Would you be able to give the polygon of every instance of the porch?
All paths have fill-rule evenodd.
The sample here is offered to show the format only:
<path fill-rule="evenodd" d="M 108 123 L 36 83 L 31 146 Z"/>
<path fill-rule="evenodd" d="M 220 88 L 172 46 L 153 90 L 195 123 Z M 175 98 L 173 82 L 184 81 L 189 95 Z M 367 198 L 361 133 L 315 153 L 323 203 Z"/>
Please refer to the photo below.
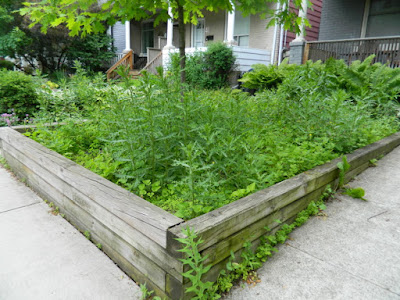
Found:
<path fill-rule="evenodd" d="M 198 20 L 197 25 L 185 24 L 185 44 L 187 45 L 186 52 L 190 54 L 196 51 L 204 51 L 209 43 L 217 41 L 222 41 L 233 47 L 237 60 L 238 71 L 248 71 L 254 63 L 271 64 L 274 57 L 270 54 L 278 47 L 273 46 L 274 28 L 265 29 L 269 20 L 260 19 L 258 15 L 243 17 L 239 11 L 230 13 L 221 11 L 217 12 L 204 12 L 204 17 Z M 144 69 L 154 73 L 156 67 L 167 65 L 170 53 L 179 51 L 174 47 L 179 45 L 178 25 L 170 20 L 166 23 L 161 23 L 156 27 L 151 19 L 150 19 L 142 22 L 133 21 L 116 24 L 110 32 L 114 39 L 118 53 L 110 65 L 112 70 L 116 63 L 127 65 L 138 72 Z M 132 50 L 132 58 L 124 56 Z M 131 63 L 127 58 L 132 59 Z"/>
<path fill-rule="evenodd" d="M 337 59 L 342 59 L 348 64 L 356 60 L 363 60 L 369 56 L 375 54 L 374 62 L 386 63 L 391 67 L 400 67 L 400 1 L 396 0 L 356 0 L 352 1 L 342 0 L 324 0 L 320 24 L 319 41 L 305 42 L 305 41 L 293 50 L 300 54 L 296 56 L 296 63 L 304 62 L 309 59 L 315 61 L 319 60 L 324 61 L 330 57 Z"/>
<path fill-rule="evenodd" d="M 375 55 L 374 62 L 378 62 L 383 64 L 387 64 L 390 67 L 400 67 L 400 36 L 392 36 L 394 37 L 367 38 L 339 40 L 307 42 L 304 52 L 303 62 L 310 60 L 315 61 L 320 60 L 324 62 L 330 57 L 344 60 L 347 64 L 351 64 L 354 60 L 360 60 L 362 61 L 371 55 Z"/>

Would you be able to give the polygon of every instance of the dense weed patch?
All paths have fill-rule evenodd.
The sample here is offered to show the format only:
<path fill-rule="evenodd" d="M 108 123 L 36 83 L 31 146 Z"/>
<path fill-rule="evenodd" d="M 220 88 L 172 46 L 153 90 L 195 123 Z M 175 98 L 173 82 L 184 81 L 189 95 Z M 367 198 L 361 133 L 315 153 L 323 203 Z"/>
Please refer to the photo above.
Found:
<path fill-rule="evenodd" d="M 87 122 L 78 123 L 74 120 L 53 130 L 42 126 L 36 131 L 30 134 L 32 138 L 153 203 L 185 219 L 192 218 L 227 204 L 255 191 L 269 186 L 389 135 L 398 130 L 398 105 L 396 98 L 399 91 L 398 85 L 384 85 L 384 76 L 394 76 L 386 67 L 357 63 L 364 68 L 352 85 L 350 79 L 343 83 L 343 74 L 337 70 L 340 63 L 331 62 L 327 64 L 311 63 L 301 66 L 290 66 L 291 70 L 282 77 L 282 81 L 271 88 L 258 93 L 253 97 L 244 92 L 227 90 L 209 91 L 184 88 L 171 77 L 146 75 L 135 81 L 126 80 L 122 85 L 114 85 L 103 88 L 96 87 L 96 99 L 85 105 Z M 381 72 L 382 80 L 378 82 L 372 81 L 371 76 L 377 76 L 375 72 Z"/>

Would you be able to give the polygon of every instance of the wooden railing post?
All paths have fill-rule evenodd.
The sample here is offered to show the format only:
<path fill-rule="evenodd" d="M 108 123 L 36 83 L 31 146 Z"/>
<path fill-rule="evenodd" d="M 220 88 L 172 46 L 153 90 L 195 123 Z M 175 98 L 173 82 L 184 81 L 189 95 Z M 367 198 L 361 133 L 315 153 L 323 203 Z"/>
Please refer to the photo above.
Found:
<path fill-rule="evenodd" d="M 309 54 L 310 44 L 306 42 L 303 55 L 303 60 L 302 62 L 303 64 L 307 62 L 309 58 Z"/>

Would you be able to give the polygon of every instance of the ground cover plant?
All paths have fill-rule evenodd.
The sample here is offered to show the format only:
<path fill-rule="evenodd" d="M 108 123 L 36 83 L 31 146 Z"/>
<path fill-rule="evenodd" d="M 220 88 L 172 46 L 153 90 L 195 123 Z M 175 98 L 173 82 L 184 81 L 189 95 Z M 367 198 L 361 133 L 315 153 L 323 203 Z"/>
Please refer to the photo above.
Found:
<path fill-rule="evenodd" d="M 258 190 L 267 187 L 396 132 L 398 128 L 398 105 L 397 101 L 399 73 L 384 66 L 358 62 L 349 68 L 336 60 L 324 64 L 311 62 L 301 66 L 290 66 L 291 71 L 286 73 L 281 82 L 253 97 L 244 92 L 225 89 L 214 91 L 185 88 L 172 76 L 155 76 L 146 74 L 138 80 L 132 81 L 127 78 L 123 83 L 94 89 L 96 97 L 84 104 L 86 122 L 67 121 L 65 125 L 52 129 L 42 126 L 29 135 L 41 143 L 170 212 L 187 220 L 210 211 Z M 343 72 L 346 68 L 351 71 L 346 78 Z M 350 74 L 355 75 L 358 69 L 355 79 L 350 79 Z M 54 112 L 48 114 L 53 118 Z"/>

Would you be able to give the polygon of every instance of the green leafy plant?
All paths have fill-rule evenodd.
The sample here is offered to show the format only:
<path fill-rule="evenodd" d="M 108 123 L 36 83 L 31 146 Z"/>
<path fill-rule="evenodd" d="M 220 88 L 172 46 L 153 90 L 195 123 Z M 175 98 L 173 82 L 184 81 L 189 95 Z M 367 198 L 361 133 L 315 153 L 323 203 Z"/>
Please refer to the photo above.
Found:
<path fill-rule="evenodd" d="M 87 231 L 84 231 L 84 235 L 89 241 L 91 239 L 91 235 L 89 231 L 85 230 Z"/>
<path fill-rule="evenodd" d="M 0 111 L 5 113 L 8 112 L 13 112 L 17 117 L 21 119 L 25 118 L 27 114 L 31 115 L 37 110 L 38 104 L 38 98 L 35 91 L 35 83 L 31 77 L 21 72 L 2 70 L 0 70 Z"/>
<path fill-rule="evenodd" d="M 285 77 L 285 70 L 287 67 L 287 61 L 284 61 L 279 67 L 272 65 L 267 66 L 262 64 L 257 64 L 252 66 L 252 70 L 250 72 L 246 72 L 243 77 L 238 81 L 242 83 L 242 87 L 250 89 L 262 90 L 267 89 L 277 88 L 278 85 L 282 83 Z"/>
<path fill-rule="evenodd" d="M 182 87 L 173 75 L 157 76 L 146 74 L 133 81 L 125 77 L 121 83 L 108 85 L 97 78 L 91 78 L 77 65 L 77 75 L 54 91 L 47 83 L 40 93 L 41 114 L 46 121 L 61 120 L 66 121 L 66 125 L 50 128 L 40 125 L 36 131 L 26 134 L 41 143 L 183 219 L 189 219 L 208 212 L 247 195 L 296 175 L 396 132 L 399 126 L 396 110 L 395 88 L 386 97 L 385 107 L 371 104 L 366 92 L 362 99 L 357 90 L 341 88 L 350 79 L 344 79 L 342 62 L 330 61 L 326 64 L 310 62 L 304 65 L 282 67 L 282 82 L 273 89 L 266 89 L 253 97 L 239 91 L 221 90 L 216 91 L 192 89 L 187 86 Z M 339 182 L 342 188 L 347 166 L 343 160 L 339 165 L 342 169 Z M 382 85 L 368 87 L 373 93 L 382 94 Z M 374 75 L 375 66 L 364 65 L 365 70 Z M 79 119 L 87 118 L 86 122 L 72 122 L 71 117 Z"/>
<path fill-rule="evenodd" d="M 144 300 L 149 299 L 154 292 L 155 291 L 149 291 L 147 288 L 146 283 L 142 284 L 140 284 L 140 289 L 142 293 L 141 298 L 139 299 Z"/>
<path fill-rule="evenodd" d="M 349 195 L 349 196 L 354 198 L 359 199 L 366 201 L 368 200 L 364 198 L 365 194 L 365 190 L 359 187 L 357 188 L 351 188 L 345 189 L 344 194 Z"/>
<path fill-rule="evenodd" d="M 4 69 L 2 68 L 9 70 L 13 70 L 14 68 L 14 63 L 10 61 L 6 60 L 1 60 L 0 58 L 0 69 Z"/>
<path fill-rule="evenodd" d="M 337 165 L 340 171 L 339 176 L 338 189 L 339 189 L 343 188 L 344 184 L 345 176 L 346 172 L 350 169 L 350 165 L 347 161 L 347 157 L 343 155 L 341 163 L 340 161 Z M 344 194 L 351 196 L 351 197 L 367 201 L 364 197 L 365 193 L 364 189 L 360 187 L 356 188 L 347 188 L 344 190 Z"/>
<path fill-rule="evenodd" d="M 4 168 L 9 169 L 10 169 L 10 167 L 7 162 L 5 158 L 4 157 L 0 155 L 0 166 L 1 164 Z"/>
<path fill-rule="evenodd" d="M 330 197 L 333 192 L 330 186 L 327 186 L 324 192 L 317 202 L 312 201 L 305 210 L 301 211 L 297 216 L 295 220 L 292 224 L 284 224 L 279 220 L 275 220 L 276 224 L 280 225 L 280 228 L 272 235 L 267 235 L 261 238 L 261 243 L 254 251 L 251 242 L 245 242 L 240 257 L 239 262 L 235 255 L 231 250 L 231 256 L 229 261 L 226 266 L 226 270 L 222 270 L 215 284 L 215 288 L 220 292 L 226 292 L 230 290 L 234 282 L 240 279 L 250 282 L 259 282 L 258 277 L 255 271 L 270 257 L 272 256 L 274 252 L 278 252 L 277 245 L 285 242 L 292 231 L 296 228 L 304 224 L 310 217 L 320 213 L 326 208 L 324 201 Z M 270 227 L 266 227 L 267 232 L 271 231 Z"/>
<path fill-rule="evenodd" d="M 371 159 L 369 162 L 372 167 L 376 167 L 377 165 L 378 160 L 376 159 Z"/>
<path fill-rule="evenodd" d="M 146 300 L 150 299 L 155 300 L 161 300 L 161 298 L 157 296 L 152 296 L 154 293 L 154 291 L 149 291 L 147 288 L 146 283 L 142 284 L 140 284 L 140 287 L 142 294 L 140 299 L 142 300 Z"/>
<path fill-rule="evenodd" d="M 191 283 L 190 287 L 186 288 L 185 293 L 191 293 L 194 295 L 191 299 L 218 299 L 221 297 L 214 292 L 212 282 L 202 282 L 202 276 L 210 270 L 211 265 L 205 267 L 203 264 L 207 257 L 202 257 L 199 252 L 198 247 L 203 241 L 197 237 L 197 234 L 189 228 L 183 230 L 183 232 L 186 236 L 186 238 L 178 238 L 177 240 L 183 244 L 183 248 L 179 250 L 181 252 L 185 254 L 185 258 L 181 259 L 182 263 L 190 268 L 188 271 L 182 274 L 186 278 L 188 278 Z"/>
<path fill-rule="evenodd" d="M 350 169 L 350 165 L 347 161 L 347 157 L 345 156 L 342 157 L 342 162 L 339 162 L 337 165 L 338 169 L 340 170 L 339 174 L 339 178 L 338 187 L 339 189 L 343 187 L 344 186 L 345 176 L 346 172 Z"/>
<path fill-rule="evenodd" d="M 205 52 L 196 52 L 193 54 L 187 55 L 186 60 L 186 82 L 192 87 L 207 89 L 218 89 L 227 86 L 229 74 L 235 69 L 235 61 L 236 59 L 231 48 L 221 42 L 215 42 L 210 44 Z M 180 73 L 179 65 L 180 61 L 178 54 L 172 54 L 171 57 L 170 71 L 176 74 Z"/>

